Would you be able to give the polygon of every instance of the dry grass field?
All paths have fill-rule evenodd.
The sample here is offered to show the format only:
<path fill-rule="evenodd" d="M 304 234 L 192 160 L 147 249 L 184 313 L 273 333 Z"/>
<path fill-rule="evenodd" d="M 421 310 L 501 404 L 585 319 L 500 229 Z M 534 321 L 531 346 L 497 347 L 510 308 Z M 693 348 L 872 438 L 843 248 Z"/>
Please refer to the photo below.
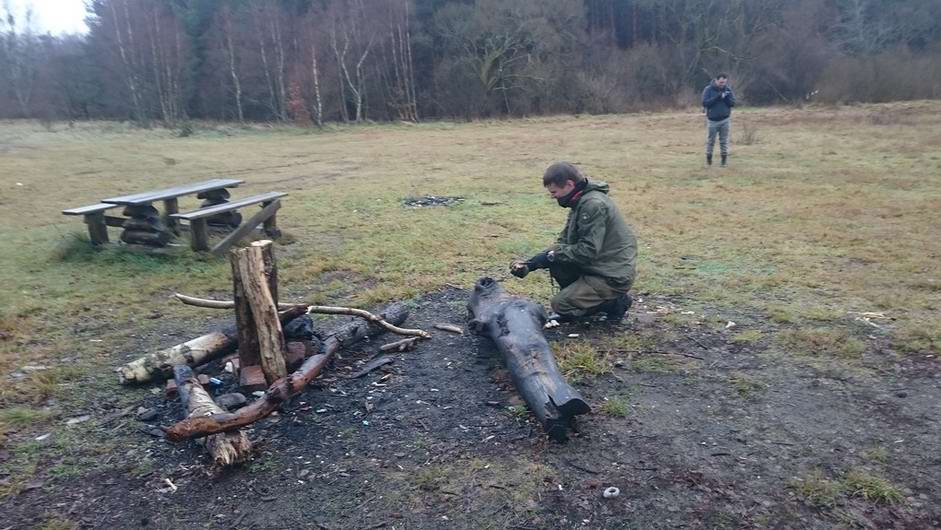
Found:
<path fill-rule="evenodd" d="M 62 216 L 61 209 L 93 203 L 104 197 L 216 177 L 244 178 L 239 194 L 276 190 L 289 192 L 278 219 L 285 236 L 277 248 L 284 298 L 373 306 L 389 300 L 419 298 L 490 275 L 504 280 L 508 262 L 541 250 L 557 233 L 566 215 L 540 188 L 541 171 L 554 160 L 575 161 L 588 175 L 611 183 L 612 195 L 639 236 L 640 258 L 635 291 L 647 302 L 634 308 L 633 327 L 558 346 L 562 367 L 588 390 L 615 377 L 629 388 L 633 380 L 616 372 L 625 364 L 639 374 L 687 374 L 691 386 L 710 366 L 678 367 L 663 355 L 618 357 L 625 352 L 682 344 L 686 336 L 711 332 L 730 352 L 867 386 L 902 368 L 937 380 L 941 326 L 941 101 L 846 107 L 745 109 L 735 114 L 730 168 L 702 167 L 702 116 L 696 112 L 545 118 L 510 121 L 338 127 L 324 131 L 203 125 L 186 138 L 164 129 L 141 130 L 114 123 L 56 124 L 50 131 L 34 123 L 0 123 L 0 496 L 0 507 L 93 476 L 127 472 L 130 463 L 110 460 L 106 455 L 150 440 L 132 427 L 99 429 L 99 416 L 72 428 L 65 423 L 105 402 L 117 409 L 154 397 L 148 389 L 120 389 L 110 369 L 132 357 L 203 333 L 220 316 L 173 303 L 172 292 L 225 297 L 230 288 L 228 262 L 193 255 L 185 245 L 168 255 L 153 255 L 116 247 L 90 250 L 80 219 Z M 863 447 L 882 456 L 861 467 L 786 470 L 793 476 L 771 488 L 814 527 L 922 524 L 937 514 L 922 512 L 924 484 L 891 471 L 894 446 Z M 769 375 L 739 367 L 721 375 L 726 386 L 748 404 L 776 388 Z M 9 524 L 71 527 L 82 518 L 36 500 Z M 511 523 L 526 527 L 575 527 L 587 516 L 561 515 L 528 497 L 536 506 Z M 552 287 L 542 275 L 505 282 L 511 290 L 547 302 Z M 895 467 L 939 466 L 937 433 Z M 607 396 L 600 413 L 612 423 L 632 421 L 631 397 Z M 427 195 L 464 197 L 464 201 L 449 207 L 405 208 L 402 200 Z M 435 463 L 404 479 L 419 497 L 435 485 Z M 729 518 L 729 527 L 771 524 L 783 515 L 770 509 L 767 520 Z M 936 433 L 941 412 L 929 399 L 922 414 Z M 464 506 L 440 513 L 482 515 L 496 506 Z M 363 522 L 326 521 L 325 528 L 352 528 Z M 433 527 L 431 514 L 402 527 Z M 721 527 L 719 519 L 702 519 L 688 526 Z M 176 459 L 198 462 L 198 450 L 190 450 Z M 585 528 L 622 528 L 597 520 Z M 35 440 L 50 431 L 52 443 Z M 689 511 L 675 520 L 695 521 Z M 257 465 L 254 473 L 277 472 Z M 191 196 L 182 208 L 198 206 Z"/>

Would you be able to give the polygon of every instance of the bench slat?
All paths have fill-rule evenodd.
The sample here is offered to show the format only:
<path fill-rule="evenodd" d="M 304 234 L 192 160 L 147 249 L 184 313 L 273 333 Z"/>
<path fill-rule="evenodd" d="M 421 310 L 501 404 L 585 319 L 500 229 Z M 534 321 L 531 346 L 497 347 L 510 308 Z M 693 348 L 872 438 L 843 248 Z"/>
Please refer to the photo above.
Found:
<path fill-rule="evenodd" d="M 233 179 L 212 179 L 206 181 L 153 191 L 146 192 L 110 198 L 101 200 L 104 203 L 110 203 L 120 205 L 139 205 L 196 193 L 230 187 L 236 187 L 244 182 L 243 180 Z"/>
<path fill-rule="evenodd" d="M 269 192 L 229 202 L 183 213 L 174 214 L 169 217 L 189 221 L 209 217 L 217 214 L 234 210 L 247 206 L 260 203 L 269 202 L 279 199 L 287 195 L 285 192 Z"/>
<path fill-rule="evenodd" d="M 85 215 L 98 213 L 120 206 L 116 204 L 99 203 L 97 204 L 63 210 L 62 213 L 65 215 Z"/>

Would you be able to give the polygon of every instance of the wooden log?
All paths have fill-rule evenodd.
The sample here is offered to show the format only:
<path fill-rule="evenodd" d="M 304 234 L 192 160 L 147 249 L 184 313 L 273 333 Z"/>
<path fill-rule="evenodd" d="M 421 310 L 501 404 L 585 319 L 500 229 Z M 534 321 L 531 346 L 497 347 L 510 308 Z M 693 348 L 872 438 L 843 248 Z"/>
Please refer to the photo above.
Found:
<path fill-rule="evenodd" d="M 191 247 L 194 252 L 209 251 L 209 241 L 208 228 L 205 219 L 199 218 L 201 219 L 194 219 L 190 221 L 190 227 Z"/>
<path fill-rule="evenodd" d="M 282 327 L 278 317 L 277 307 L 271 293 L 265 273 L 265 266 L 263 254 L 263 246 L 249 246 L 235 252 L 235 257 L 244 295 L 251 310 L 256 329 L 260 363 L 269 384 L 287 375 L 285 356 L 285 341 Z"/>
<path fill-rule="evenodd" d="M 372 322 L 360 320 L 354 320 L 334 330 L 323 340 L 321 353 L 307 358 L 298 370 L 270 385 L 264 396 L 233 413 L 224 413 L 198 417 L 190 417 L 170 427 L 163 427 L 169 441 L 177 441 L 235 430 L 265 417 L 275 410 L 283 403 L 302 391 L 310 381 L 317 377 L 331 361 L 334 355 L 340 348 L 354 343 L 370 335 L 381 333 L 385 329 Z M 404 322 L 408 315 L 408 309 L 402 304 L 393 304 L 380 314 L 385 321 L 397 324 Z"/>
<path fill-rule="evenodd" d="M 102 212 L 97 212 L 83 216 L 86 223 L 90 239 L 93 245 L 99 245 L 108 243 L 109 239 L 107 230 L 107 226 L 104 213 Z"/>
<path fill-rule="evenodd" d="M 275 239 L 280 238 L 282 234 L 280 230 L 277 225 L 277 216 L 275 212 L 272 215 L 263 221 L 263 228 L 264 232 L 267 236 Z M 267 207 L 269 203 L 263 203 L 263 207 Z"/>
<path fill-rule="evenodd" d="M 238 336 L 234 324 L 178 345 L 146 355 L 122 366 L 118 370 L 120 384 L 138 384 L 156 380 L 162 381 L 173 376 L 173 365 L 184 364 L 195 367 L 234 352 L 238 345 Z M 306 313 L 306 306 L 297 306 L 280 314 L 279 319 L 285 324 Z"/>
<path fill-rule="evenodd" d="M 125 228 L 121 235 L 121 240 L 130 244 L 138 244 L 157 247 L 163 247 L 170 241 L 171 237 L 169 232 L 153 231 L 131 230 Z"/>
<path fill-rule="evenodd" d="M 176 365 L 174 369 L 174 378 L 177 385 L 177 389 L 186 417 L 197 417 L 225 412 L 225 410 L 216 404 L 210 395 L 202 386 L 189 366 L 185 365 Z M 205 446 L 217 466 L 228 466 L 246 461 L 251 457 L 252 445 L 246 433 L 238 430 L 208 436 L 205 440 Z"/>
<path fill-rule="evenodd" d="M 194 367 L 223 356 L 234 351 L 237 346 L 237 338 L 235 326 L 228 326 L 220 330 L 215 331 L 183 343 L 142 357 L 123 366 L 118 370 L 120 383 L 124 384 L 143 383 L 157 379 L 163 380 L 172 376 L 174 366 L 182 364 Z"/>
<path fill-rule="evenodd" d="M 474 332 L 491 338 L 503 356 L 516 388 L 550 437 L 559 441 L 567 440 L 569 430 L 574 424 L 574 416 L 590 412 L 590 408 L 578 392 L 565 381 L 559 370 L 543 332 L 546 316 L 544 308 L 524 298 L 508 295 L 496 281 L 490 278 L 482 278 L 476 284 L 468 305 L 471 321 L 468 327 Z"/>
<path fill-rule="evenodd" d="M 173 233 L 178 234 L 179 232 L 177 219 L 170 217 L 174 214 L 179 213 L 179 199 L 175 197 L 173 198 L 164 199 L 164 214 L 163 218 L 166 225 Z"/>
<path fill-rule="evenodd" d="M 276 306 L 279 302 L 278 289 L 278 278 L 277 265 L 274 254 L 274 245 L 272 241 L 268 240 L 260 240 L 252 243 L 250 246 L 260 248 L 262 252 L 262 257 L 264 265 L 264 272 L 271 295 Z"/>

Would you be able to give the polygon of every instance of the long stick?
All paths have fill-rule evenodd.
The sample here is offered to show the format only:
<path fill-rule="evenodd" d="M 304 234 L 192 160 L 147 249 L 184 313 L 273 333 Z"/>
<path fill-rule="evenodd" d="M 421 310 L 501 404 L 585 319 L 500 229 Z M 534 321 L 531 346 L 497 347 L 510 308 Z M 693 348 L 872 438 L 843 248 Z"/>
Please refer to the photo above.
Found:
<path fill-rule="evenodd" d="M 225 413 L 187 418 L 170 427 L 163 427 L 169 441 L 177 441 L 232 431 L 261 419 L 268 415 L 293 396 L 301 392 L 311 380 L 318 376 L 331 361 L 335 353 L 342 347 L 355 342 L 370 334 L 382 332 L 384 328 L 368 322 L 354 321 L 341 327 L 323 341 L 323 353 L 309 357 L 298 370 L 272 383 L 263 397 L 233 413 Z M 402 324 L 408 315 L 407 309 L 399 304 L 392 304 L 382 314 L 387 320 Z"/>
<path fill-rule="evenodd" d="M 302 304 L 278 304 L 279 309 L 283 310 L 302 305 L 306 305 L 308 313 L 344 315 L 358 316 L 378 325 L 393 333 L 409 336 L 415 336 L 427 339 L 431 338 L 431 334 L 423 330 L 400 328 L 384 320 L 380 317 L 368 311 L 355 308 Z M 234 301 L 226 300 L 218 300 L 199 298 L 176 293 L 175 297 L 184 304 L 207 308 L 222 309 L 231 309 L 235 307 Z"/>

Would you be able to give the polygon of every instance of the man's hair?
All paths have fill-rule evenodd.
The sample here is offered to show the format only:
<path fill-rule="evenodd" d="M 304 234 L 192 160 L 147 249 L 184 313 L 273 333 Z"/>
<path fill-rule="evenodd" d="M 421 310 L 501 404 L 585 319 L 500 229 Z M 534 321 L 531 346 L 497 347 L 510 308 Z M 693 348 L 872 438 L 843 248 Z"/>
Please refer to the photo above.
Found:
<path fill-rule="evenodd" d="M 551 184 L 557 187 L 564 187 L 567 181 L 573 181 L 576 185 L 587 179 L 572 163 L 562 161 L 554 163 L 548 167 L 543 176 L 543 184 L 545 188 Z"/>
<path fill-rule="evenodd" d="M 728 74 L 723 72 L 717 75 L 715 79 L 717 80 L 720 79 L 728 79 Z"/>

